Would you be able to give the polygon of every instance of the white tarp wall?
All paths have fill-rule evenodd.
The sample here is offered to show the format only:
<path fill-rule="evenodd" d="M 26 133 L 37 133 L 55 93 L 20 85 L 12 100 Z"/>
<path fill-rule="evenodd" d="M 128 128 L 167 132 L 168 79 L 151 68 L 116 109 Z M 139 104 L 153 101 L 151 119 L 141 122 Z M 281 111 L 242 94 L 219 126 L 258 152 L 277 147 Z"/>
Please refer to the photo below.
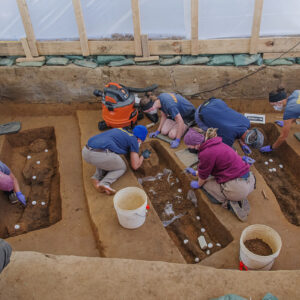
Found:
<path fill-rule="evenodd" d="M 251 37 L 252 22 L 254 9 L 254 0 L 199 0 L 199 39 Z M 176 38 L 190 39 L 190 0 L 140 0 L 141 34 L 148 34 L 149 38 Z M 130 0 L 81 0 L 82 8 L 88 39 L 110 38 L 112 34 L 133 35 L 133 25 Z M 74 12 L 71 0 L 27 0 L 28 7 L 35 35 L 37 40 L 55 40 L 59 39 L 72 40 L 79 38 Z M 269 36 L 300 35 L 300 0 L 264 0 L 260 36 Z M 0 40 L 18 40 L 25 36 L 22 21 L 15 0 L 0 0 Z"/>

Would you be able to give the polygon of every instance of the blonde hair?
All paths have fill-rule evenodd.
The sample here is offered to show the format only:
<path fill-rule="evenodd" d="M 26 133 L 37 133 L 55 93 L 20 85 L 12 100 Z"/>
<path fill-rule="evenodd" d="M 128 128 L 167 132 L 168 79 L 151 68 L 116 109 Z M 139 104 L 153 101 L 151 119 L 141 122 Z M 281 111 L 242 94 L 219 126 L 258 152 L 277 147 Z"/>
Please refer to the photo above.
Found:
<path fill-rule="evenodd" d="M 217 136 L 217 132 L 218 128 L 208 128 L 205 135 L 205 141 L 206 141 L 213 138 Z"/>

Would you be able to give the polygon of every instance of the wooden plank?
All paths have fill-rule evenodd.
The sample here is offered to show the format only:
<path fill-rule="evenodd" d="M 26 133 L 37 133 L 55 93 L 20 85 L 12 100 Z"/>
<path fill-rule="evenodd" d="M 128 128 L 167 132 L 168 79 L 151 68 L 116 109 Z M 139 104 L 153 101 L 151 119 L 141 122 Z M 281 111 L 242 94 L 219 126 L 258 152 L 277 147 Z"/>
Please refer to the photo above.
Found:
<path fill-rule="evenodd" d="M 39 55 L 36 44 L 36 41 L 33 28 L 30 17 L 28 9 L 26 2 L 26 0 L 17 0 L 17 2 L 19 10 L 22 20 L 27 39 L 32 56 L 37 56 Z"/>
<path fill-rule="evenodd" d="M 41 56 L 37 57 L 30 57 L 32 58 L 28 57 L 25 58 L 21 57 L 23 58 L 18 58 L 17 57 L 16 62 L 38 62 L 43 61 L 45 60 L 45 56 Z"/>
<path fill-rule="evenodd" d="M 150 61 L 157 61 L 159 60 L 159 56 L 151 56 L 147 57 L 136 57 L 133 59 L 137 62 Z"/>
<path fill-rule="evenodd" d="M 142 53 L 143 57 L 149 57 L 150 55 L 150 53 L 148 43 L 148 35 L 141 35 L 141 41 L 142 49 Z"/>
<path fill-rule="evenodd" d="M 131 0 L 132 13 L 134 30 L 134 37 L 135 55 L 138 56 L 142 56 L 141 34 L 140 19 L 139 0 Z"/>
<path fill-rule="evenodd" d="M 279 57 L 280 55 L 281 57 L 282 58 L 291 58 L 300 57 L 300 52 L 292 52 L 290 53 L 284 54 L 285 55 L 281 56 L 282 54 L 283 53 L 263 53 L 263 58 L 266 59 L 274 59 Z"/>
<path fill-rule="evenodd" d="M 255 5 L 253 19 L 252 28 L 252 32 L 251 36 L 249 53 L 252 54 L 256 54 L 257 52 L 258 42 L 260 31 L 261 20 L 262 14 L 263 4 L 263 0 L 255 0 Z"/>
<path fill-rule="evenodd" d="M 83 56 L 89 56 L 90 54 L 88 42 L 83 15 L 82 13 L 82 9 L 80 0 L 72 0 L 73 4 L 74 11 L 76 19 L 79 35 L 82 53 Z"/>
<path fill-rule="evenodd" d="M 239 39 L 202 40 L 199 40 L 199 47 L 201 44 L 201 54 L 244 53 L 248 53 L 249 47 L 250 39 L 239 38 Z M 134 41 L 90 41 L 88 42 L 91 55 L 135 55 L 135 45 Z M 189 55 L 191 50 L 191 41 L 185 40 L 148 40 L 150 55 Z M 44 41 L 42 42 L 37 42 L 38 52 L 42 55 L 82 55 L 81 46 L 79 41 Z M 293 47 L 298 43 L 300 43 L 300 37 L 278 37 L 274 38 L 260 38 L 258 42 L 258 53 L 282 53 Z M 0 41 L 0 56 L 25 55 L 20 41 Z M 295 53 L 300 52 L 300 44 L 289 53 Z"/>
<path fill-rule="evenodd" d="M 31 54 L 29 46 L 26 38 L 22 38 L 21 41 L 22 45 L 26 58 L 32 58 L 33 56 Z"/>
<path fill-rule="evenodd" d="M 199 40 L 198 29 L 198 0 L 191 0 L 191 54 L 193 55 L 197 55 L 199 52 L 199 45 L 198 38 Z"/>

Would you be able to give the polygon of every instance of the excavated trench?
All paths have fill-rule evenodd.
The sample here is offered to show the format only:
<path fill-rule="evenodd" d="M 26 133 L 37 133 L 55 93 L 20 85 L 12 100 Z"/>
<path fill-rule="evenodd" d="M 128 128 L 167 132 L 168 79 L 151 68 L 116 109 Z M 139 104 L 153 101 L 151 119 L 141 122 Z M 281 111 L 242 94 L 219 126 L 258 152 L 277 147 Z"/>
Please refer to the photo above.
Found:
<path fill-rule="evenodd" d="M 262 154 L 258 150 L 254 150 L 251 156 L 256 160 L 255 165 L 256 169 L 262 174 L 266 182 L 273 192 L 277 200 L 284 215 L 289 222 L 297 226 L 300 226 L 300 192 L 299 181 L 298 179 L 300 175 L 300 161 L 296 152 L 285 142 L 280 146 L 280 150 Z M 258 126 L 264 131 L 265 141 L 265 145 L 274 143 L 279 135 L 279 133 L 275 125 L 271 123 L 266 123 L 268 124 Z"/>
<path fill-rule="evenodd" d="M 2 191 L 0 194 L 0 238 L 6 238 L 49 226 L 55 223 L 62 219 L 61 208 L 60 183 L 60 176 L 58 166 L 56 144 L 56 139 L 53 127 L 44 127 L 24 131 L 11 135 L 6 135 L 3 150 L 1 154 L 1 160 L 7 164 L 11 169 L 21 173 L 18 177 L 21 189 L 27 200 L 27 204 L 24 208 L 20 202 L 13 205 L 10 204 L 6 195 Z"/>
<path fill-rule="evenodd" d="M 148 149 L 151 151 L 150 157 L 145 160 L 141 168 L 136 174 L 140 183 L 141 183 L 165 228 L 176 246 L 177 246 L 187 263 L 197 263 L 228 245 L 233 239 L 232 235 L 220 222 L 215 216 L 201 197 L 200 193 L 196 193 L 188 188 L 190 179 L 180 168 L 164 147 L 157 141 L 152 141 L 149 143 L 145 143 L 141 146 L 141 150 Z M 207 245 L 201 248 L 198 240 L 199 236 L 203 236 Z"/>

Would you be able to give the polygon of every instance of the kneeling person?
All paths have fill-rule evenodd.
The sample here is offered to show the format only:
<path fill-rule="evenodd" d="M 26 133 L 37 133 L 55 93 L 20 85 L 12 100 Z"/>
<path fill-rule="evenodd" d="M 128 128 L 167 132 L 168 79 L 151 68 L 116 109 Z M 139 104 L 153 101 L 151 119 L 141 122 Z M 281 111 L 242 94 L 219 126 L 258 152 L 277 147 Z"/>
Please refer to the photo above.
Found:
<path fill-rule="evenodd" d="M 250 167 L 232 148 L 222 142 L 222 138 L 217 136 L 216 129 L 208 128 L 205 136 L 191 129 L 185 136 L 184 141 L 189 148 L 198 150 L 199 163 L 197 172 L 191 168 L 185 169 L 194 176 L 198 176 L 198 181 L 191 181 L 191 188 L 198 188 L 202 187 L 208 194 L 210 200 L 214 203 L 221 204 L 226 208 L 232 210 L 241 221 L 246 221 L 250 208 L 247 197 L 255 188 L 255 176 L 249 171 Z"/>
<path fill-rule="evenodd" d="M 139 145 L 146 139 L 148 132 L 147 127 L 140 125 L 138 125 L 133 128 L 133 133 L 121 128 L 115 128 L 91 137 L 82 151 L 82 156 L 86 162 L 95 166 L 96 167 L 96 171 L 92 178 L 94 187 L 100 192 L 104 192 L 110 195 L 115 193 L 116 191 L 109 186 L 125 173 L 126 169 L 126 165 L 120 155 L 123 154 L 130 154 L 130 165 L 135 170 L 139 168 L 143 163 L 144 157 L 139 155 Z"/>

